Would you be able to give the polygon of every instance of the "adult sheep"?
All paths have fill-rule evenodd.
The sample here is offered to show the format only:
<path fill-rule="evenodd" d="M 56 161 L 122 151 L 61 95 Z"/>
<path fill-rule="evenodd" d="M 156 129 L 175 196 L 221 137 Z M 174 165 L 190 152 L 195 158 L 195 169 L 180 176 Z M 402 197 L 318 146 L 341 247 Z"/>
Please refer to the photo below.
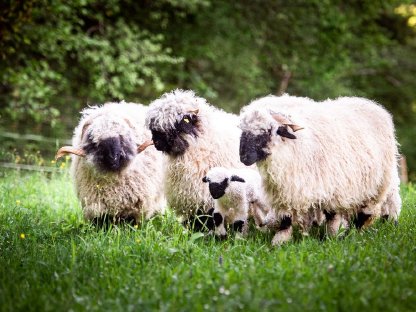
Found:
<path fill-rule="evenodd" d="M 329 228 L 334 228 L 353 216 L 359 216 L 361 226 L 366 220 L 381 216 L 383 211 L 396 220 L 400 211 L 400 203 L 398 191 L 397 168 L 398 149 L 391 115 L 379 105 L 367 99 L 352 97 L 346 97 L 318 102 L 305 98 L 284 95 L 279 97 L 269 96 L 256 100 L 241 110 L 241 125 L 243 131 L 240 143 L 240 157 L 242 162 L 248 166 L 256 162 L 265 181 L 265 185 L 281 225 L 271 243 L 278 245 L 290 239 L 292 232 L 292 223 L 302 224 L 309 214 L 319 210 L 329 214 Z M 385 208 L 386 200 L 395 207 Z"/>
<path fill-rule="evenodd" d="M 108 103 L 104 105 L 84 109 L 79 124 L 75 129 L 72 141 L 73 145 L 61 148 L 57 154 L 57 158 L 67 154 L 73 154 L 71 169 L 71 173 L 75 183 L 76 192 L 81 202 L 85 218 L 91 220 L 101 222 L 106 218 L 115 221 L 125 220 L 138 222 L 142 217 L 148 218 L 158 212 L 162 212 L 166 203 L 163 186 L 164 174 L 164 157 L 154 149 L 150 149 L 139 155 L 137 149 L 138 143 L 151 138 L 150 131 L 145 128 L 144 124 L 147 107 L 137 104 L 121 102 L 122 103 Z"/>
<path fill-rule="evenodd" d="M 238 127 L 239 120 L 237 116 L 223 111 L 208 104 L 205 99 L 198 97 L 191 91 L 176 90 L 164 95 L 150 104 L 145 123 L 152 133 L 152 140 L 143 145 L 143 149 L 150 144 L 154 144 L 157 149 L 167 155 L 166 194 L 169 206 L 180 216 L 190 223 L 196 229 L 200 229 L 205 225 L 211 230 L 214 226 L 212 216 L 214 202 L 207 188 L 203 183 L 202 179 L 211 167 L 221 166 L 226 167 L 244 167 L 240 161 L 238 153 L 241 131 Z"/>

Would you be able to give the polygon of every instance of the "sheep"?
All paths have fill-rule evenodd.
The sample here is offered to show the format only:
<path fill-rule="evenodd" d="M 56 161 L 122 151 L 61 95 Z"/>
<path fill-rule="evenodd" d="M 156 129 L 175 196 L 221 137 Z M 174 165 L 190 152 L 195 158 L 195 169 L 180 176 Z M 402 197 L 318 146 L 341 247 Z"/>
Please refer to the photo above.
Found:
<path fill-rule="evenodd" d="M 75 128 L 71 146 L 62 147 L 57 154 L 57 158 L 67 154 L 72 154 L 71 174 L 74 181 L 77 195 L 81 202 L 85 218 L 99 223 L 106 220 L 117 222 L 121 221 L 138 222 L 143 218 L 149 218 L 155 214 L 163 212 L 166 202 L 163 185 L 164 175 L 164 156 L 154 149 L 149 149 L 139 156 L 137 152 L 137 146 L 144 140 L 148 140 L 151 136 L 150 131 L 145 128 L 144 124 L 147 107 L 137 104 L 121 102 L 122 103 L 109 103 L 84 109 L 78 126 Z"/>
<path fill-rule="evenodd" d="M 238 127 L 238 116 L 226 112 L 209 105 L 205 99 L 198 97 L 191 91 L 176 90 L 164 95 L 150 104 L 145 123 L 152 133 L 152 141 L 144 143 L 145 147 L 152 143 L 160 151 L 167 155 L 166 194 L 169 205 L 184 222 L 190 224 L 195 230 L 206 229 L 213 229 L 214 225 L 212 217 L 214 202 L 207 189 L 201 181 L 211 167 L 219 166 L 236 168 L 243 167 L 238 154 L 241 131 Z"/>
<path fill-rule="evenodd" d="M 261 177 L 257 170 L 249 168 L 233 169 L 229 169 L 222 167 L 214 167 L 209 170 L 202 180 L 204 183 L 208 183 L 210 193 L 214 200 L 214 210 L 213 214 L 215 229 L 215 234 L 220 237 L 226 237 L 226 231 L 225 224 L 232 224 L 233 229 L 246 235 L 248 227 L 247 221 L 249 214 L 253 216 L 257 225 L 262 225 L 266 215 L 270 209 L 265 192 L 264 193 Z"/>
<path fill-rule="evenodd" d="M 291 239 L 293 223 L 304 227 L 311 213 L 322 212 L 329 214 L 328 227 L 332 234 L 336 234 L 338 225 L 346 224 L 345 220 L 357 215 L 369 219 L 380 217 L 383 212 L 397 219 L 400 209 L 400 197 L 398 193 L 397 164 L 398 150 L 392 116 L 379 105 L 367 99 L 354 97 L 346 97 L 318 102 L 306 98 L 284 95 L 279 97 L 269 96 L 254 101 L 242 109 L 240 114 L 242 134 L 240 141 L 240 160 L 247 165 L 257 164 L 265 183 L 265 188 L 271 198 L 273 207 L 281 224 L 272 241 L 273 245 L 279 245 Z"/>

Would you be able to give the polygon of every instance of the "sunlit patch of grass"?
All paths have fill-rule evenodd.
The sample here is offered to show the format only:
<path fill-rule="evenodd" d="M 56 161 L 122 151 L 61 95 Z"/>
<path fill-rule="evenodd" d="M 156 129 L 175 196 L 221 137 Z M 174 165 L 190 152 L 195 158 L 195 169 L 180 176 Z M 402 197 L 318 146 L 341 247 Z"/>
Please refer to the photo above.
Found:
<path fill-rule="evenodd" d="M 75 310 L 109 310 L 113 311 L 140 310 L 182 310 L 186 311 L 225 310 L 317 311 L 370 310 L 412 311 L 416 305 L 416 189 L 411 185 L 402 189 L 403 209 L 399 224 L 378 222 L 366 231 L 351 230 L 344 238 L 326 238 L 318 231 L 307 237 L 299 236 L 295 241 L 280 248 L 273 248 L 270 243 L 272 235 L 252 230 L 244 240 L 231 235 L 228 240 L 220 241 L 211 236 L 192 232 L 182 227 L 171 211 L 136 226 L 126 225 L 115 225 L 107 229 L 96 228 L 83 220 L 82 211 L 74 192 L 68 172 L 47 174 L 35 173 L 28 174 L 9 171 L 1 174 L 0 183 L 0 311 L 34 310 L 38 311 Z"/>

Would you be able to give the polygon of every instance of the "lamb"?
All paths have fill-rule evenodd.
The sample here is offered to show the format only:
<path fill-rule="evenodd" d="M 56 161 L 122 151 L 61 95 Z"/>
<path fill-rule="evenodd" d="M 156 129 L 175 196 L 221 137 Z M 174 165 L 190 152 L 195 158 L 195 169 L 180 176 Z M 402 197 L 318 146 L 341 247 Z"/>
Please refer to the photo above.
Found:
<path fill-rule="evenodd" d="M 241 131 L 238 127 L 239 120 L 237 116 L 211 106 L 205 99 L 198 97 L 191 91 L 176 90 L 164 95 L 150 104 L 145 123 L 152 133 L 152 141 L 144 142 L 140 149 L 143 149 L 152 144 L 160 151 L 167 155 L 166 193 L 169 206 L 187 223 L 191 225 L 195 230 L 204 229 L 213 229 L 214 225 L 212 217 L 214 202 L 207 189 L 201 181 L 211 167 L 219 166 L 236 168 L 245 166 L 240 162 L 238 153 Z"/>
<path fill-rule="evenodd" d="M 139 156 L 137 150 L 139 142 L 150 139 L 151 135 L 144 125 L 147 107 L 137 104 L 121 102 L 122 103 L 109 103 L 84 109 L 79 124 L 75 129 L 72 141 L 73 146 L 62 147 L 57 154 L 57 158 L 67 154 L 72 154 L 71 174 L 74 180 L 77 195 L 81 202 L 85 218 L 100 223 L 106 220 L 117 222 L 121 221 L 138 222 L 143 218 L 149 218 L 155 214 L 162 212 L 166 204 L 163 185 L 164 175 L 164 156 L 154 149 L 149 149 Z"/>
<path fill-rule="evenodd" d="M 261 177 L 257 170 L 249 168 L 233 169 L 229 169 L 222 167 L 215 167 L 210 169 L 202 180 L 205 183 L 209 183 L 209 190 L 211 195 L 214 199 L 214 211 L 213 215 L 215 228 L 215 234 L 220 237 L 226 237 L 226 231 L 225 224 L 231 224 L 234 230 L 246 234 L 248 229 L 248 225 L 247 221 L 249 214 L 253 216 L 257 225 L 262 225 L 266 215 L 270 209 L 265 192 L 264 193 Z"/>
<path fill-rule="evenodd" d="M 380 217 L 383 213 L 396 220 L 400 212 L 399 182 L 397 168 L 398 150 L 392 117 L 386 110 L 376 103 L 366 99 L 354 97 L 346 97 L 318 102 L 305 98 L 284 95 L 279 97 L 269 96 L 254 101 L 242 109 L 240 126 L 243 130 L 240 142 L 240 160 L 247 165 L 257 163 L 280 224 L 272 243 L 279 245 L 291 239 L 292 224 L 297 224 L 303 227 L 311 213 L 322 212 L 329 214 L 328 227 L 334 235 L 339 225 L 346 224 L 345 219 L 359 216 L 361 226 L 368 220 Z"/>

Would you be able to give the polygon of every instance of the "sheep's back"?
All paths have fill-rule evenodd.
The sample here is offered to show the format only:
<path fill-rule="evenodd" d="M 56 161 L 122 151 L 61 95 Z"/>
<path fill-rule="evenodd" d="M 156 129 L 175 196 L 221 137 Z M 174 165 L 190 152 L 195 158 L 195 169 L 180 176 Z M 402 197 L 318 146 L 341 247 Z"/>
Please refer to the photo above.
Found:
<path fill-rule="evenodd" d="M 342 207 L 347 208 L 356 207 L 364 202 L 376 197 L 383 182 L 396 161 L 397 148 L 392 120 L 390 114 L 378 105 L 368 100 L 357 98 L 341 98 L 337 100 L 318 103 L 308 101 L 303 105 L 299 103 L 293 106 L 285 103 L 280 106 L 276 104 L 273 108 L 288 115 L 299 125 L 306 128 L 296 133 L 297 140 L 287 140 L 282 144 L 278 144 L 272 152 L 273 156 L 261 163 L 260 168 L 266 182 L 266 186 L 273 199 L 275 204 L 289 210 L 299 210 L 306 211 L 313 205 L 318 206 L 322 205 L 337 208 Z"/>

